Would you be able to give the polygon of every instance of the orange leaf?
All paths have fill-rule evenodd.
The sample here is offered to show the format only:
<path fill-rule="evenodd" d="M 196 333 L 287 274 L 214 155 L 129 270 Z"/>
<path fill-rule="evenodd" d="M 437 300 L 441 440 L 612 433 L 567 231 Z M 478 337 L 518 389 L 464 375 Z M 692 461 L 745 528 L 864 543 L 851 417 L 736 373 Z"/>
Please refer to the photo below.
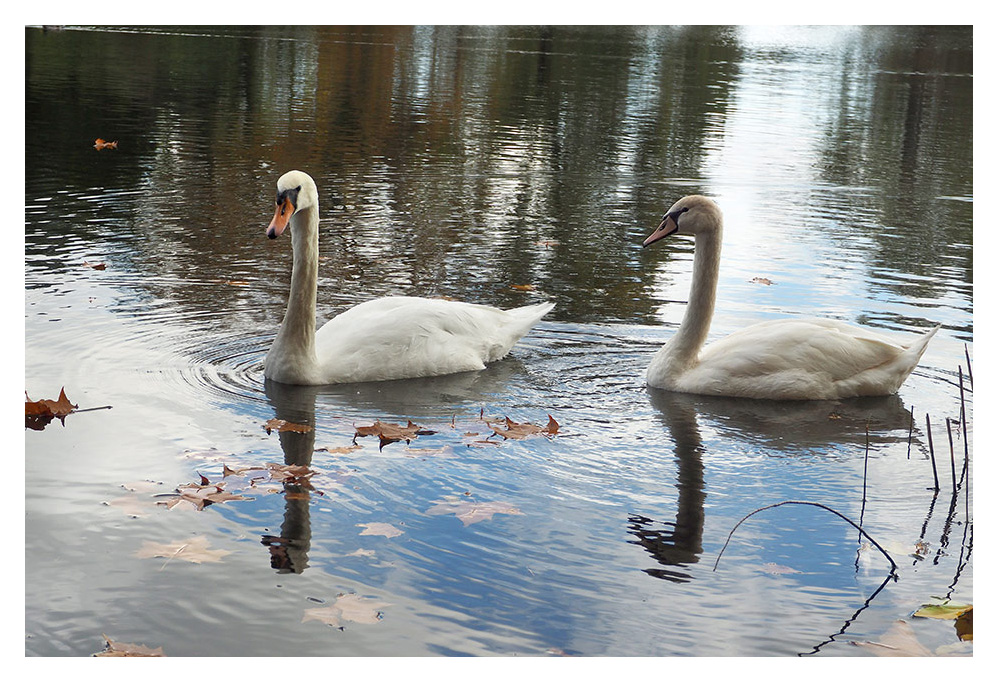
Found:
<path fill-rule="evenodd" d="M 25 391 L 26 400 L 25 405 L 26 415 L 46 415 L 60 417 L 64 417 L 70 413 L 79 406 L 70 403 L 63 388 L 60 393 L 59 399 L 55 401 L 44 399 L 34 402 L 30 401 Z"/>
<path fill-rule="evenodd" d="M 95 141 L 94 148 L 98 150 L 98 151 L 106 149 L 117 149 L 118 143 L 117 141 L 109 142 L 106 141 L 101 138 L 97 138 Z"/>
<path fill-rule="evenodd" d="M 89 263 L 88 261 L 84 261 L 83 264 L 84 266 L 89 267 L 96 270 L 106 270 L 106 263 Z"/>

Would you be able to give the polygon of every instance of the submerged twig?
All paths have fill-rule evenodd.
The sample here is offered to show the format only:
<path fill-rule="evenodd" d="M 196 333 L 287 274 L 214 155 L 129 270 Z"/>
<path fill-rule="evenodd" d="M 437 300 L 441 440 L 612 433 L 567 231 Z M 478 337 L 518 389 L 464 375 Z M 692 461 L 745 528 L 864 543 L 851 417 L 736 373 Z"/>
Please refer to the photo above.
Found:
<path fill-rule="evenodd" d="M 865 537 L 869 540 L 874 547 L 880 551 L 891 564 L 891 573 L 893 574 L 897 569 L 897 565 L 884 548 L 878 543 L 860 526 L 841 513 L 825 505 L 818 503 L 806 501 L 794 501 L 790 500 L 768 505 L 755 510 L 742 518 L 732 529 L 729 533 L 728 537 L 717 558 L 713 570 L 716 570 L 720 559 L 735 531 L 742 523 L 752 516 L 762 511 L 789 504 L 812 506 L 820 508 L 830 512 L 841 518 L 854 527 Z"/>
<path fill-rule="evenodd" d="M 961 407 L 961 422 L 963 434 L 964 450 L 964 469 L 968 469 L 969 455 L 969 450 L 967 430 L 967 419 L 962 369 L 958 365 Z"/>
<path fill-rule="evenodd" d="M 936 465 L 931 431 L 930 420 L 928 413 L 926 413 L 926 421 L 928 440 L 934 480 L 934 490 L 940 490 Z"/>
<path fill-rule="evenodd" d="M 864 463 L 863 486 L 860 519 L 860 526 L 862 525 L 865 512 L 865 508 L 867 501 L 867 487 L 868 471 L 869 449 L 870 444 L 869 435 L 869 418 L 866 423 L 866 440 L 864 458 Z"/>
<path fill-rule="evenodd" d="M 946 424 L 948 439 L 950 448 L 951 462 L 951 470 L 953 494 L 957 495 L 957 481 L 955 467 L 955 458 L 952 434 L 950 426 L 951 420 L 948 416 L 945 420 Z"/>
<path fill-rule="evenodd" d="M 914 423 L 914 404 L 910 411 L 910 419 L 908 439 L 907 448 L 907 459 L 910 459 L 911 447 L 913 431 Z"/>

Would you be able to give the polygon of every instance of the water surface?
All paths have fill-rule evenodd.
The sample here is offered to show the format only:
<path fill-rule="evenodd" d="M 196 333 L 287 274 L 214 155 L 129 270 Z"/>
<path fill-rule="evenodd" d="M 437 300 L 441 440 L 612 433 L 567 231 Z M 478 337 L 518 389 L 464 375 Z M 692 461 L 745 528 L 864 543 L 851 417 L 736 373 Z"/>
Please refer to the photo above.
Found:
<path fill-rule="evenodd" d="M 934 596 L 973 602 L 971 471 L 962 476 L 963 426 L 951 424 L 960 491 L 953 496 L 946 421 L 973 410 L 967 356 L 973 357 L 972 33 L 966 28 L 511 27 L 82 28 L 26 29 L 25 387 L 32 399 L 56 397 L 61 386 L 85 411 L 25 435 L 25 654 L 80 657 L 101 649 L 101 635 L 162 648 L 169 656 L 414 655 L 870 656 L 852 641 L 880 641 L 899 618 L 932 653 L 971 653 L 949 623 L 910 617 Z M 642 250 L 641 242 L 676 198 L 696 191 L 715 197 L 725 212 L 724 255 L 712 339 L 762 319 L 797 315 L 839 318 L 905 337 L 943 325 L 898 397 L 826 403 L 776 404 L 671 395 L 644 387 L 644 369 L 681 320 L 690 281 L 693 242 L 678 237 Z M 311 173 L 321 192 L 319 318 L 371 297 L 394 294 L 444 296 L 507 307 L 552 299 L 558 306 L 506 359 L 482 372 L 383 384 L 296 389 L 265 383 L 261 363 L 284 312 L 290 263 L 290 241 L 265 239 L 277 177 L 292 167 Z M 312 488 L 253 480 L 253 472 L 225 477 L 226 490 L 249 497 L 206 507 L 155 505 L 178 486 L 269 463 L 305 464 L 313 468 Z M 743 523 L 713 570 L 729 531 L 749 511 L 788 499 L 822 503 L 859 522 L 898 562 L 898 579 L 883 585 L 889 565 L 850 525 L 816 507 L 783 506 Z M 145 543 L 186 543 L 198 536 L 226 554 L 219 563 L 140 557 Z M 354 440 L 355 427 L 378 419 L 430 429 L 409 444 Z M 307 616 L 344 595 L 362 596 L 372 622 L 323 623 Z M 561 426 L 557 435 L 503 441 L 482 417 L 544 425 L 551 414 Z M 267 432 L 262 426 L 273 417 L 313 426 L 307 434 Z M 941 491 L 934 495 L 925 416 L 930 419 Z M 119 141 L 117 150 L 94 150 L 96 137 Z"/>

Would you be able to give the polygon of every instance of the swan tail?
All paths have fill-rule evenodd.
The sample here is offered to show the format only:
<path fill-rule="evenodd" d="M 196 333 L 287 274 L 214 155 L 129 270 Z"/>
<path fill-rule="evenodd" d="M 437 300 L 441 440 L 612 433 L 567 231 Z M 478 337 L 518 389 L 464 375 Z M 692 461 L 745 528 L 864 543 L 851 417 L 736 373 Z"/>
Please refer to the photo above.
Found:
<path fill-rule="evenodd" d="M 504 338 L 501 343 L 495 345 L 489 353 L 488 362 L 492 362 L 505 357 L 516 343 L 524 336 L 549 312 L 556 306 L 551 302 L 546 302 L 505 310 L 507 321 L 503 326 Z"/>
<path fill-rule="evenodd" d="M 937 325 L 913 341 L 906 351 L 906 355 L 912 358 L 912 367 L 916 364 L 924 353 L 927 347 L 929 342 L 942 325 Z"/>

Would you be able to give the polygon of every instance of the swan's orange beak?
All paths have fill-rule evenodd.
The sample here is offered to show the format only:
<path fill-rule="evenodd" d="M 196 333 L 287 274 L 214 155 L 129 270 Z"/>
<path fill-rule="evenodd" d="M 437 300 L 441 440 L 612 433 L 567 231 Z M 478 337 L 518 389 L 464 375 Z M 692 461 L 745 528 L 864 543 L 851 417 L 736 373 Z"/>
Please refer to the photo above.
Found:
<path fill-rule="evenodd" d="M 283 201 L 277 204 L 274 217 L 268 227 L 266 233 L 268 238 L 275 239 L 280 236 L 287 226 L 291 217 L 295 211 L 295 207 L 290 197 L 285 197 Z"/>
<path fill-rule="evenodd" d="M 678 230 L 678 224 L 671 213 L 664 216 L 660 224 L 643 242 L 643 247 L 646 247 L 655 242 L 674 233 Z"/>

